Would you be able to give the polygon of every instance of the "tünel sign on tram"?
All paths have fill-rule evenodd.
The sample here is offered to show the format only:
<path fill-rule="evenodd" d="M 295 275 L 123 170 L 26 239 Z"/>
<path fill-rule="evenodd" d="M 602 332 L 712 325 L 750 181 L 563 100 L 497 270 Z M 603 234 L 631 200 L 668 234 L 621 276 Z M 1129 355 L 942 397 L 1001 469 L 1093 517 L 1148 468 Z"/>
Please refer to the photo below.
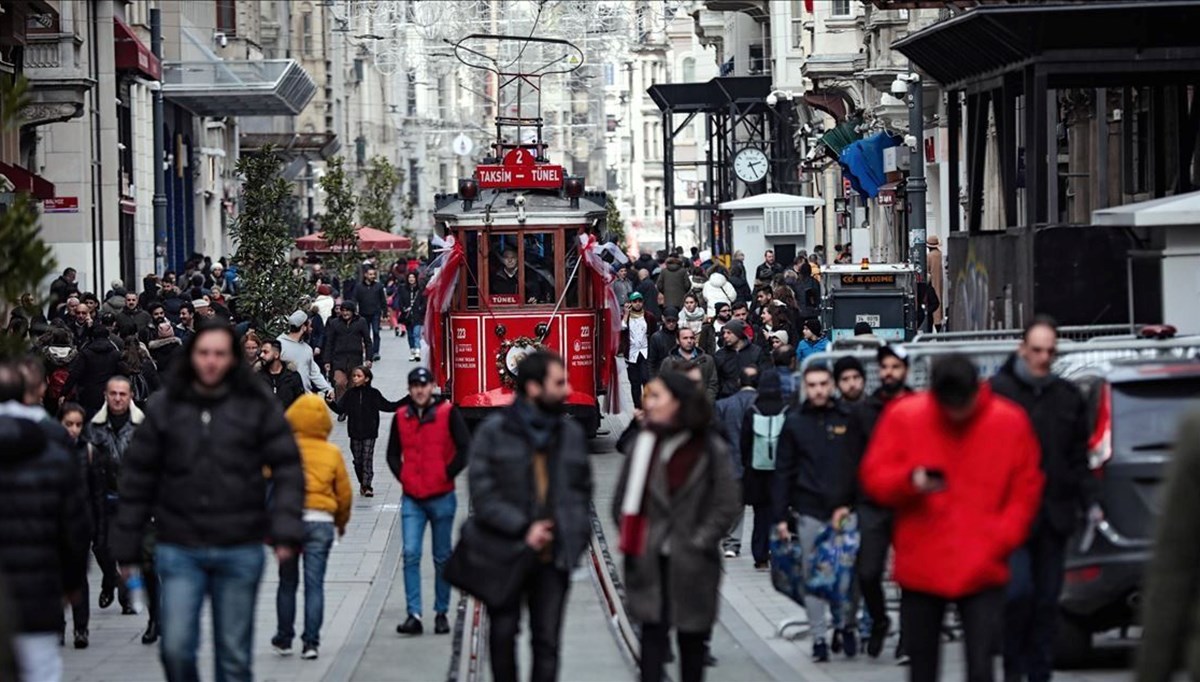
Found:
<path fill-rule="evenodd" d="M 476 167 L 476 178 L 481 189 L 495 189 L 499 188 L 518 189 L 558 189 L 562 187 L 565 176 L 563 166 L 550 164 L 535 164 L 534 154 L 526 148 L 516 148 L 506 154 L 501 165 L 481 164 Z"/>

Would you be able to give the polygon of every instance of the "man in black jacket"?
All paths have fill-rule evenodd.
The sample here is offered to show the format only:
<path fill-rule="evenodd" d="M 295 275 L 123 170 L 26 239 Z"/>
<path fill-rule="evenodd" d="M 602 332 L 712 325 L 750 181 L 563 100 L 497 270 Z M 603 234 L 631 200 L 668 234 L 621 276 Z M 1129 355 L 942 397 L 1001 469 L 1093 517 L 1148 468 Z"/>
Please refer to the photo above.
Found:
<path fill-rule="evenodd" d="M 808 564 L 817 536 L 830 520 L 834 510 L 830 493 L 837 484 L 849 418 L 848 411 L 834 398 L 834 383 L 832 373 L 826 365 L 813 363 L 807 368 L 803 376 L 805 400 L 800 409 L 789 413 L 778 441 L 776 470 L 772 493 L 773 516 L 776 520 L 778 535 L 786 539 L 795 531 L 805 552 L 804 565 Z M 827 633 L 826 602 L 809 595 L 805 601 L 815 662 L 828 661 L 829 645 L 825 638 Z M 852 657 L 856 652 L 856 640 L 847 639 L 844 643 L 847 656 Z"/>
<path fill-rule="evenodd" d="M 139 296 L 135 293 L 130 291 L 125 294 L 125 307 L 116 316 L 118 332 L 122 339 L 132 335 L 139 335 L 151 324 L 152 318 L 148 312 L 139 307 Z"/>
<path fill-rule="evenodd" d="M 1022 405 L 1033 424 L 1041 447 L 1041 467 L 1046 479 L 1041 507 L 1026 544 L 1011 556 L 1012 575 L 1006 608 L 1004 660 L 1006 678 L 1046 682 L 1052 675 L 1054 630 L 1058 615 L 1058 598 L 1063 584 L 1066 544 L 1083 512 L 1087 512 L 1092 522 L 1100 521 L 1099 508 L 1094 506 L 1095 494 L 1087 463 L 1088 420 L 1084 398 L 1073 384 L 1052 372 L 1057 346 L 1057 328 L 1051 318 L 1039 317 L 1026 327 L 1017 354 L 1010 358 L 990 382 L 995 393 Z"/>
<path fill-rule="evenodd" d="M 387 309 L 387 298 L 384 284 L 378 281 L 378 272 L 374 266 L 368 266 L 364 271 L 363 280 L 355 286 L 351 299 L 357 304 L 358 314 L 366 323 L 369 328 L 371 340 L 369 350 L 369 358 L 374 361 L 380 360 L 381 326 L 382 316 Z"/>
<path fill-rule="evenodd" d="M 157 539 L 155 562 L 161 581 L 162 661 L 169 682 L 199 679 L 197 665 L 200 613 L 206 596 L 213 600 L 213 638 L 219 678 L 252 680 L 254 601 L 265 562 L 262 541 L 268 538 L 280 563 L 291 559 L 304 537 L 302 514 L 305 491 L 304 476 L 296 441 L 276 398 L 246 368 L 231 328 L 218 322 L 201 323 L 167 388 L 152 397 L 127 452 L 120 480 L 121 505 L 109 544 L 126 577 L 140 559 L 144 533 L 152 515 L 155 520 Z M 265 471 L 269 471 L 273 491 L 269 506 Z"/>
<path fill-rule="evenodd" d="M 350 371 L 355 367 L 361 365 L 371 366 L 370 354 L 372 345 L 370 328 L 365 320 L 358 316 L 358 309 L 354 301 L 343 301 L 338 318 L 330 318 L 326 327 L 324 345 L 320 356 L 324 362 L 326 371 L 332 373 L 337 398 L 345 391 Z"/>
<path fill-rule="evenodd" d="M 276 339 L 265 339 L 259 354 L 260 362 L 258 369 L 258 374 L 266 383 L 268 387 L 276 397 L 285 411 L 298 398 L 305 393 L 302 380 L 298 372 L 291 366 L 285 364 L 282 360 L 282 344 Z"/>
<path fill-rule="evenodd" d="M 677 345 L 677 338 L 679 309 L 674 307 L 668 307 L 664 309 L 659 329 L 649 337 L 648 347 L 649 376 L 646 381 L 655 377 L 660 373 L 662 364 Z"/>
<path fill-rule="evenodd" d="M 515 648 L 522 602 L 529 605 L 533 658 L 531 679 L 535 682 L 551 682 L 557 679 L 560 633 L 571 573 L 589 541 L 591 526 L 589 508 L 592 492 L 592 479 L 584 432 L 577 422 L 563 417 L 563 403 L 570 389 L 562 359 L 548 352 L 536 352 L 523 359 L 517 369 L 516 385 L 517 397 L 512 406 L 489 418 L 477 431 L 470 454 L 470 487 L 476 520 L 495 533 L 514 539 L 522 539 L 538 556 L 520 597 L 512 607 L 490 613 L 490 650 L 493 678 L 496 682 L 518 681 Z"/>
<path fill-rule="evenodd" d="M 15 612 L 4 616 L 15 620 L 16 630 L 12 643 L 22 681 L 59 679 L 62 673 L 59 639 L 63 627 L 63 599 L 81 589 L 87 571 L 85 554 L 88 542 L 88 519 L 74 455 L 63 446 L 67 435 L 57 424 L 41 423 L 35 419 L 42 408 L 25 408 L 28 416 L 18 416 L 25 388 L 19 368 L 11 363 L 0 365 L 0 404 L 13 407 L 0 417 L 0 569 Z"/>
<path fill-rule="evenodd" d="M 760 346 L 749 342 L 749 326 L 744 322 L 735 318 L 726 323 L 721 332 L 722 346 L 715 354 L 714 359 L 717 368 L 719 385 L 718 399 L 732 395 L 739 389 L 740 379 L 745 368 L 753 366 L 760 377 L 772 368 L 770 357 Z"/>
<path fill-rule="evenodd" d="M 881 386 L 851 410 L 846 438 L 844 455 L 840 461 L 839 487 L 835 494 L 833 523 L 838 526 L 849 512 L 857 513 L 861 542 L 856 564 L 858 591 L 871 618 L 872 626 L 866 649 L 869 656 L 878 657 L 892 624 L 887 615 L 883 584 L 884 571 L 891 539 L 892 512 L 872 503 L 864 494 L 859 483 L 858 471 L 879 418 L 885 407 L 893 401 L 913 392 L 906 384 L 909 366 L 908 355 L 902 346 L 884 345 L 876 352 Z M 857 611 L 857 598 L 851 606 L 852 613 Z"/>

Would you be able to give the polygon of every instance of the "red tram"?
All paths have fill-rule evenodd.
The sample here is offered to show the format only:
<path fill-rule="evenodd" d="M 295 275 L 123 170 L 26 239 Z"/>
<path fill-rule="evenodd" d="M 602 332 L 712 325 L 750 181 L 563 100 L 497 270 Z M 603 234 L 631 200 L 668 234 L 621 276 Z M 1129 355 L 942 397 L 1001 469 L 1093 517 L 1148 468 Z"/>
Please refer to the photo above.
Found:
<path fill-rule="evenodd" d="M 439 234 L 433 245 L 440 251 L 427 287 L 428 303 L 425 331 L 434 373 L 442 389 L 470 420 L 482 419 L 488 411 L 510 404 L 514 398 L 514 373 L 520 359 L 538 347 L 555 351 L 565 360 L 571 389 L 566 408 L 594 436 L 601 423 L 601 396 L 608 396 L 608 409 L 615 412 L 617 387 L 616 350 L 620 313 L 611 285 L 610 253 L 621 259 L 618 249 L 601 242 L 607 210 L 604 192 L 585 192 L 583 178 L 567 176 L 562 166 L 549 163 L 540 114 L 541 77 L 569 71 L 582 64 L 582 52 L 566 41 L 475 35 L 461 40 L 454 49 L 463 62 L 495 73 L 499 94 L 507 86 L 516 86 L 516 115 L 497 115 L 493 153 L 477 166 L 472 178 L 460 180 L 457 193 L 437 195 L 435 217 Z M 519 49 L 518 56 L 562 52 L 565 56 L 540 69 L 513 71 L 502 66 L 504 49 Z M 537 115 L 521 115 L 525 90 L 537 92 Z"/>

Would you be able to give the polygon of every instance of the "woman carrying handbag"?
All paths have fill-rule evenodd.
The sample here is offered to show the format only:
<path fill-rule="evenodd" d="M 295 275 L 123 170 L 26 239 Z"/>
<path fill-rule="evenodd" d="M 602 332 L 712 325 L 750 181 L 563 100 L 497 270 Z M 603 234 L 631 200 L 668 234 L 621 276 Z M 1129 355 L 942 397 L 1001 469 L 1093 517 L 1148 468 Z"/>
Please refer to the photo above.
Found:
<path fill-rule="evenodd" d="M 677 630 L 682 682 L 697 682 L 703 679 L 705 641 L 716 619 L 721 575 L 721 541 L 741 509 L 740 492 L 732 474 L 727 445 L 711 426 L 711 409 L 702 390 L 683 374 L 667 371 L 647 384 L 642 425 L 636 436 L 627 442 L 625 463 L 616 492 L 614 513 L 621 527 L 620 547 L 625 556 L 625 576 L 630 616 L 641 622 L 641 682 L 661 682 L 669 650 L 668 636 L 672 627 Z"/>

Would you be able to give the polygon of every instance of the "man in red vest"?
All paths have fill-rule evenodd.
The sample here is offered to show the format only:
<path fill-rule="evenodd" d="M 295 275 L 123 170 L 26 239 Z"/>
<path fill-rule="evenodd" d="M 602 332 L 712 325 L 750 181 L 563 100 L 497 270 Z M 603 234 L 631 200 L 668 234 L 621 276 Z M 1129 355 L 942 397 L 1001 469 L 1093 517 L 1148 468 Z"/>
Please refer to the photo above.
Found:
<path fill-rule="evenodd" d="M 426 524 L 432 526 L 432 548 L 435 571 L 435 634 L 447 634 L 450 630 L 447 615 L 450 597 L 450 586 L 443 577 L 443 567 L 451 553 L 453 524 L 457 507 L 455 477 L 466 465 L 470 434 L 464 418 L 455 406 L 434 396 L 434 377 L 428 369 L 419 367 L 409 373 L 409 395 L 401 401 L 391 426 L 386 458 L 388 466 L 403 486 L 402 523 L 405 587 L 408 619 L 396 628 L 399 634 L 418 635 L 423 634 L 420 567 Z"/>

